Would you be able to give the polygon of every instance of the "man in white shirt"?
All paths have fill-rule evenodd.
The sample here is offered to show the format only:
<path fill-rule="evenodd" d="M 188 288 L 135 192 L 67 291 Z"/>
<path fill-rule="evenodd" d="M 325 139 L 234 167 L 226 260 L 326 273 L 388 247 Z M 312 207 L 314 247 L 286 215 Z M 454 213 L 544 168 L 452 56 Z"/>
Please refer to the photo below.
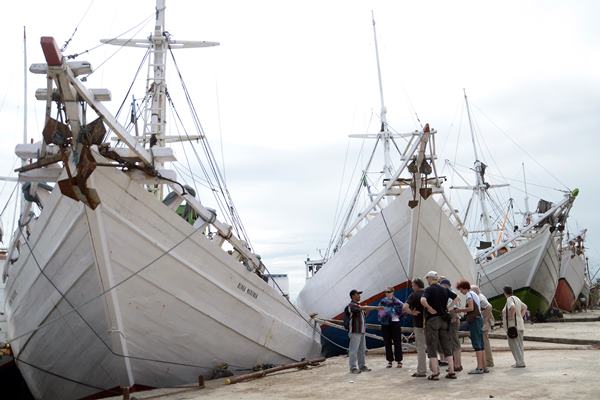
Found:
<path fill-rule="evenodd" d="M 508 343 L 516 363 L 511 367 L 516 368 L 525 368 L 523 340 L 524 328 L 524 321 L 523 317 L 527 310 L 527 305 L 521 301 L 518 297 L 514 296 L 512 288 L 506 285 L 503 289 L 504 294 L 507 300 L 504 308 L 502 311 L 503 325 L 508 333 L 508 327 L 517 327 L 518 336 L 514 338 L 507 337 L 508 339 Z"/>

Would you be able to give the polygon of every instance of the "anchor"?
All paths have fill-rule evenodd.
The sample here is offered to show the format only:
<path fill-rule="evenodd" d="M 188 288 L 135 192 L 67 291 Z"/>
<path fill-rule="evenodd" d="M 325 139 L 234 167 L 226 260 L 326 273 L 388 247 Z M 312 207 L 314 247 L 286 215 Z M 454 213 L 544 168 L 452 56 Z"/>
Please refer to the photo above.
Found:
<path fill-rule="evenodd" d="M 421 182 L 423 186 L 419 190 L 420 195 L 425 201 L 431 196 L 432 192 L 432 188 L 428 187 L 428 181 L 427 176 L 432 173 L 432 168 L 430 164 L 424 159 L 421 164 L 419 168 L 419 172 L 424 175 L 424 177 Z"/>
<path fill-rule="evenodd" d="M 416 190 L 415 192 L 416 186 L 416 176 L 414 173 L 413 176 L 411 184 L 411 188 L 413 195 L 413 199 L 411 200 L 409 200 L 408 204 L 409 208 L 414 209 L 419 203 L 417 199 L 416 201 Z M 413 163 L 411 164 L 414 164 L 414 160 Z"/>

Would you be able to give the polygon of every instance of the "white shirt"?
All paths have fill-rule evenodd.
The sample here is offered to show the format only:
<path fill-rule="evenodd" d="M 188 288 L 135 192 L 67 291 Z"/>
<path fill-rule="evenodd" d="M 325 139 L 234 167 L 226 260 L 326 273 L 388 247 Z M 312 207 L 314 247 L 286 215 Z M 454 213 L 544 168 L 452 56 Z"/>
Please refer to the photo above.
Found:
<path fill-rule="evenodd" d="M 513 317 L 507 322 L 507 312 L 510 308 L 514 308 L 516 313 L 516 326 L 518 331 L 524 331 L 524 321 L 521 313 L 523 309 L 526 305 L 516 296 L 511 296 L 507 299 L 506 304 L 502 311 L 503 325 L 507 331 L 508 327 L 515 326 L 515 318 Z"/>
<path fill-rule="evenodd" d="M 473 291 L 469 291 L 466 295 L 467 300 L 470 299 L 472 299 L 474 303 L 475 304 L 476 304 L 480 311 L 481 309 L 481 304 L 479 296 L 474 292 Z"/>
<path fill-rule="evenodd" d="M 486 297 L 486 296 L 481 293 L 480 292 L 479 296 L 481 307 L 481 308 L 485 309 L 490 306 L 490 304 Z"/>

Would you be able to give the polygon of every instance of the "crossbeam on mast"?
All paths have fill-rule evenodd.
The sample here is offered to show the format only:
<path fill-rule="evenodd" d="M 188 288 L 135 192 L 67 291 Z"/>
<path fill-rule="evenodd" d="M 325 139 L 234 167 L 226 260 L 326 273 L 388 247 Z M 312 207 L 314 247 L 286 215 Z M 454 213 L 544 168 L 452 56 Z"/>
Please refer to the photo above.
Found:
<path fill-rule="evenodd" d="M 153 42 L 148 38 L 143 39 L 104 39 L 100 40 L 101 43 L 126 47 L 146 48 L 150 48 L 153 46 Z M 199 48 L 219 46 L 220 42 L 206 41 L 197 41 L 177 40 L 169 39 L 168 42 L 169 46 L 173 49 L 195 48 Z"/>

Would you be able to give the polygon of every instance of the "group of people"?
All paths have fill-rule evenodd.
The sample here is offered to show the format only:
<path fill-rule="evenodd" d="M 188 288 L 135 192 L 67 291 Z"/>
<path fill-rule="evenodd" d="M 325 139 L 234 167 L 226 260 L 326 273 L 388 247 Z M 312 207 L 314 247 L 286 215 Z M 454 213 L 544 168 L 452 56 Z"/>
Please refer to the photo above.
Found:
<path fill-rule="evenodd" d="M 422 279 L 416 278 L 412 280 L 412 292 L 404 303 L 395 297 L 393 287 L 386 288 L 384 297 L 377 306 L 360 305 L 361 292 L 355 289 L 350 292 L 351 301 L 346 310 L 349 320 L 349 364 L 351 374 L 372 371 L 365 364 L 366 340 L 366 328 L 365 315 L 371 311 L 377 310 L 386 352 L 387 368 L 392 368 L 395 361 L 397 368 L 402 368 L 403 355 L 402 346 L 401 317 L 405 315 L 411 315 L 413 320 L 414 341 L 417 353 L 417 370 L 411 376 L 416 377 L 426 377 L 430 380 L 439 380 L 441 366 L 447 366 L 446 379 L 457 379 L 457 372 L 463 371 L 459 333 L 461 322 L 461 314 L 465 316 L 470 338 L 476 357 L 476 367 L 467 373 L 472 374 L 486 374 L 494 364 L 489 338 L 489 332 L 494 324 L 492 306 L 476 286 L 465 280 L 458 281 L 454 287 L 466 298 L 465 306 L 461 307 L 459 295 L 453 291 L 449 280 L 439 276 L 434 270 L 426 273 L 427 289 Z M 502 312 L 503 325 L 508 334 L 508 343 L 516 362 L 512 367 L 525 368 L 523 345 L 524 319 L 527 307 L 519 298 L 514 295 L 511 287 L 505 286 L 503 291 L 507 302 Z M 427 375 L 427 357 L 431 374 Z"/>

